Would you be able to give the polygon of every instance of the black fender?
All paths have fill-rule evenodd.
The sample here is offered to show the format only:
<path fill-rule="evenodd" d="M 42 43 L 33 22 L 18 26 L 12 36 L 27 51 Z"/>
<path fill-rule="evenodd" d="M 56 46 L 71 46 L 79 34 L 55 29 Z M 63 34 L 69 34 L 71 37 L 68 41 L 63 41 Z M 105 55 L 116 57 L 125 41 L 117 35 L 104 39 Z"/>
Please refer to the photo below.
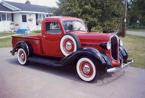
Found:
<path fill-rule="evenodd" d="M 26 52 L 28 56 L 32 56 L 32 51 L 33 53 L 31 45 L 27 42 L 23 41 L 18 41 L 20 42 L 16 43 L 16 45 L 11 52 L 13 56 L 15 53 L 16 52 L 17 52 L 19 48 L 23 48 Z"/>
<path fill-rule="evenodd" d="M 110 58 L 104 54 L 102 52 L 102 57 L 103 57 L 106 63 L 104 65 L 107 69 L 110 68 L 112 68 L 112 63 Z"/>
<path fill-rule="evenodd" d="M 84 49 L 80 49 L 80 50 L 73 53 L 66 57 L 65 57 L 61 60 L 61 64 L 68 66 L 75 66 L 78 60 L 82 57 L 89 57 L 90 58 L 98 64 L 95 65 L 99 65 L 95 67 L 98 67 L 99 69 L 102 68 L 100 69 L 104 68 L 102 69 L 106 68 L 107 63 L 105 59 L 107 59 L 108 62 L 109 59 L 104 56 L 106 54 L 102 55 L 97 49 L 93 48 L 82 48 Z"/>
<path fill-rule="evenodd" d="M 122 58 L 124 64 L 125 63 L 126 63 L 128 58 L 128 54 L 125 48 L 123 47 L 119 47 L 119 56 L 121 60 Z"/>

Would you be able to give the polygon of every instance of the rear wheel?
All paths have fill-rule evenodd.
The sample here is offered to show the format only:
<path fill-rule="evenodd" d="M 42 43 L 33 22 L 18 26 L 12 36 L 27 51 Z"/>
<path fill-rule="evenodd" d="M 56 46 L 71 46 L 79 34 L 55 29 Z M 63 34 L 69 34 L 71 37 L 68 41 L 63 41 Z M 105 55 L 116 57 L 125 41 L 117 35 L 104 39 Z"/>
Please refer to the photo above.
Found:
<path fill-rule="evenodd" d="M 90 58 L 82 57 L 84 58 L 80 58 L 77 63 L 76 68 L 77 73 L 81 80 L 82 79 L 83 81 L 90 82 L 92 81 L 95 80 L 97 73 L 95 64 Z"/>
<path fill-rule="evenodd" d="M 26 64 L 28 60 L 28 56 L 26 50 L 22 48 L 19 48 L 17 53 L 17 57 L 18 61 L 21 65 L 25 65 Z"/>

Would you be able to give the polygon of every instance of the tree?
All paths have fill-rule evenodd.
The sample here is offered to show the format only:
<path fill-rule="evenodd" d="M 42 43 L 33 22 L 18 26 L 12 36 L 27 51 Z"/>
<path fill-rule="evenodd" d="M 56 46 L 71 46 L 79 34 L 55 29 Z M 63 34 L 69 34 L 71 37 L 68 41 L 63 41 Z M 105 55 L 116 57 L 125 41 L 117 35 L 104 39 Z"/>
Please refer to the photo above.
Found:
<path fill-rule="evenodd" d="M 120 25 L 122 18 L 123 14 L 123 10 L 124 6 L 122 0 L 59 0 L 58 5 L 59 7 L 57 11 L 56 12 L 62 15 L 67 16 L 72 16 L 81 18 L 85 20 L 87 24 L 88 28 L 89 31 L 98 29 L 96 30 L 107 32 L 111 32 L 118 29 Z"/>
<path fill-rule="evenodd" d="M 130 1 L 129 14 L 129 25 L 139 25 L 140 23 L 141 26 L 145 26 L 145 0 L 132 0 Z"/>

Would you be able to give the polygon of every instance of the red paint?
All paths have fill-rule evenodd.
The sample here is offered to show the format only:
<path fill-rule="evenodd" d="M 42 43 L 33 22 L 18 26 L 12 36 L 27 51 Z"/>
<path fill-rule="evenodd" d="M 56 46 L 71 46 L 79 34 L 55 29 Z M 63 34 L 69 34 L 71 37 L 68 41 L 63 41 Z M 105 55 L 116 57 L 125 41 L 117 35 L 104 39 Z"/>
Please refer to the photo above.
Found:
<path fill-rule="evenodd" d="M 82 21 L 81 19 L 72 17 L 62 17 L 52 16 L 54 17 L 45 18 L 42 22 L 42 26 L 41 33 L 40 35 L 32 36 L 13 36 L 12 41 L 13 49 L 16 46 L 17 42 L 22 41 L 26 41 L 30 43 L 33 49 L 33 53 L 37 55 L 43 56 L 60 57 L 64 57 L 60 49 L 60 41 L 63 36 L 68 33 L 72 33 L 70 32 L 65 32 L 63 25 L 63 21 L 70 20 L 75 20 Z M 88 47 L 92 47 L 98 49 L 100 51 L 105 53 L 111 58 L 113 66 L 120 66 L 120 61 L 118 60 L 114 60 L 111 55 L 111 50 L 102 49 L 99 45 L 99 44 L 107 42 L 109 42 L 113 34 L 106 34 L 98 33 L 88 32 L 76 31 L 72 31 L 74 35 L 76 35 L 79 39 L 81 44 L 81 48 Z M 57 22 L 61 30 L 62 31 L 56 34 L 53 34 L 49 32 L 46 31 L 46 25 L 44 25 L 48 22 Z M 83 44 L 94 45 L 92 46 L 83 46 Z M 72 49 L 68 51 L 72 51 L 74 45 L 72 43 Z"/>

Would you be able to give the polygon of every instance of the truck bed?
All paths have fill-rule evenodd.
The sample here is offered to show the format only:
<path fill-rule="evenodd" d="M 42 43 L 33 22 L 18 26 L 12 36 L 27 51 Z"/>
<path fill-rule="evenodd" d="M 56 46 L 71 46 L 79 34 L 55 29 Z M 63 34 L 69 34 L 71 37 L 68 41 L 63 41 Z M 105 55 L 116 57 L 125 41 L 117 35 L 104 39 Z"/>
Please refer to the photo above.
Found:
<path fill-rule="evenodd" d="M 41 40 L 41 36 L 43 35 L 32 35 L 34 36 L 26 35 L 15 35 L 17 36 L 12 36 L 12 43 L 13 49 L 15 47 L 18 42 L 23 41 L 27 42 L 31 45 L 32 49 L 36 49 L 32 51 L 35 53 L 34 54 L 38 55 L 42 55 L 42 51 L 41 46 L 42 48 Z"/>

